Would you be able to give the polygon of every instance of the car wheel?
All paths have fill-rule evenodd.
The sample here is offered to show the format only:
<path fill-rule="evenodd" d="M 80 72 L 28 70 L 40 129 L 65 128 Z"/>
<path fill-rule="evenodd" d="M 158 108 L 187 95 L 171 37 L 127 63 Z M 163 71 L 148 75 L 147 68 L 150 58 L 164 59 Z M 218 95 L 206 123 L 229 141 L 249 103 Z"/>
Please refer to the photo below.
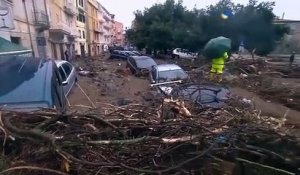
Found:
<path fill-rule="evenodd" d="M 136 71 L 131 67 L 129 67 L 130 70 L 133 75 L 137 74 L 136 73 Z"/>

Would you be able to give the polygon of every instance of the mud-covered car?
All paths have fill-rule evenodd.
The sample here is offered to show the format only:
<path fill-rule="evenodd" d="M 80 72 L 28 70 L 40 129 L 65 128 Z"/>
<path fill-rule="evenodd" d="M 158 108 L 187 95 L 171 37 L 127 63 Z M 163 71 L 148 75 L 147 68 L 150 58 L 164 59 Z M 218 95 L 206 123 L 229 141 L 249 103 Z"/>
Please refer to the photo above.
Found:
<path fill-rule="evenodd" d="M 129 68 L 134 75 L 139 76 L 148 75 L 152 68 L 152 67 L 157 65 L 155 61 L 150 57 L 146 56 L 132 56 L 128 58 L 126 67 Z"/>
<path fill-rule="evenodd" d="M 149 75 L 149 78 L 151 85 L 157 87 L 162 93 L 166 95 L 170 95 L 174 85 L 189 81 L 190 79 L 188 75 L 182 68 L 175 64 L 160 64 L 162 65 L 153 66 Z"/>
<path fill-rule="evenodd" d="M 59 71 L 55 63 L 52 59 L 42 59 L 29 57 L 15 56 L 9 56 L 5 57 L 1 57 L 0 60 L 0 109 L 15 111 L 33 111 L 38 110 L 42 108 L 53 108 L 61 112 L 65 112 L 66 102 L 65 94 L 63 89 L 65 84 L 62 79 Z"/>
<path fill-rule="evenodd" d="M 223 106 L 224 106 L 225 102 L 228 100 L 230 92 L 228 88 L 220 86 L 212 85 L 208 85 L 190 84 L 186 84 L 188 85 L 183 85 L 175 87 L 170 94 L 173 97 L 182 99 L 188 101 L 190 101 L 196 104 L 200 107 L 203 108 L 207 107 L 214 108 L 219 108 Z"/>

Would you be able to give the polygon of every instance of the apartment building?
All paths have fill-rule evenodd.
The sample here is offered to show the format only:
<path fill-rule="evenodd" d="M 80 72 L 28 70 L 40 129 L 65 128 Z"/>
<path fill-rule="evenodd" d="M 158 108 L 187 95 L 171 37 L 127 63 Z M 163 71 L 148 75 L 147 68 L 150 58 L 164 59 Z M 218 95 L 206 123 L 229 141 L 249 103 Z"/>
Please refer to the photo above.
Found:
<path fill-rule="evenodd" d="M 32 50 L 34 56 L 41 57 L 46 57 L 56 59 L 72 59 L 75 55 L 80 56 L 85 56 L 89 53 L 90 56 L 99 55 L 103 50 L 104 46 L 109 46 L 115 41 L 121 43 L 121 37 L 117 35 L 121 32 L 121 23 L 114 23 L 114 15 L 112 14 L 96 0 L 0 0 L 0 13 L 1 17 L 0 24 L 0 37 L 29 49 Z"/>
<path fill-rule="evenodd" d="M 100 23 L 98 19 L 99 16 L 100 18 L 99 7 L 99 3 L 96 1 L 98 0 L 88 0 L 87 10 L 88 18 L 88 34 L 87 38 L 88 48 L 88 52 L 89 56 L 93 56 L 101 54 L 100 53 L 100 47 L 101 49 L 100 42 L 100 36 L 101 32 L 102 32 Z"/>
<path fill-rule="evenodd" d="M 114 21 L 114 25 L 113 29 L 114 31 L 113 40 L 113 44 L 120 46 L 123 46 L 124 44 L 124 28 L 123 23 L 116 21 Z"/>
<path fill-rule="evenodd" d="M 0 0 L 0 6 L 3 12 L 7 11 L 7 13 L 1 14 L 2 20 L 2 24 L 0 28 L 0 37 L 20 45 L 24 47 L 32 50 L 34 56 L 41 57 L 50 57 L 51 55 L 47 47 L 47 40 L 49 25 L 49 21 L 47 15 L 47 8 L 44 0 Z"/>
<path fill-rule="evenodd" d="M 101 25 L 103 28 L 103 33 L 100 41 L 102 46 L 107 45 L 111 45 L 114 33 L 113 27 L 114 19 L 114 15 L 109 12 L 106 8 L 101 5 L 100 6 L 100 12 L 102 17 L 101 21 Z"/>
<path fill-rule="evenodd" d="M 87 42 L 87 16 L 86 18 L 87 13 L 86 12 L 87 4 L 86 0 L 76 0 L 76 5 L 78 13 L 76 23 L 76 30 L 78 31 L 79 35 L 79 37 L 77 37 L 75 47 L 75 52 L 77 56 L 86 56 L 87 54 L 88 49 Z"/>
<path fill-rule="evenodd" d="M 50 25 L 49 32 L 49 41 L 51 50 L 51 54 L 53 58 L 58 59 L 70 59 L 75 56 L 75 41 L 77 36 L 79 35 L 76 29 L 76 20 L 77 10 L 75 4 L 73 0 L 47 0 L 47 4 L 51 10 L 48 10 L 49 16 Z M 68 52 L 68 56 L 65 55 L 66 50 Z"/>

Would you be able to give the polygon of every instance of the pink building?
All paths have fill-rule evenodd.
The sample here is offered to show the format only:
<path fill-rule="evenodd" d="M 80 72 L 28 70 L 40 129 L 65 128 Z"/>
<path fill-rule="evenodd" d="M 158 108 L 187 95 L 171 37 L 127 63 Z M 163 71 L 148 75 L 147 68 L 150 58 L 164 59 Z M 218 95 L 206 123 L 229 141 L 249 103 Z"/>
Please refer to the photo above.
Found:
<path fill-rule="evenodd" d="M 113 43 L 117 45 L 122 46 L 124 45 L 124 33 L 123 24 L 121 22 L 115 21 L 114 20 L 114 25 L 113 29 L 114 29 Z"/>

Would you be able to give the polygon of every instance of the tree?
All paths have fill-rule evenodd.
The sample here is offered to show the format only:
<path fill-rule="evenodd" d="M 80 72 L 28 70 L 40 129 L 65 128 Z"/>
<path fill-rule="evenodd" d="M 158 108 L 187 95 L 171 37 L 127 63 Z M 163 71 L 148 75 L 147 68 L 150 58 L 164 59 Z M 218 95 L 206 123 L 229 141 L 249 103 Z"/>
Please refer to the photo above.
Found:
<path fill-rule="evenodd" d="M 216 5 L 212 5 L 204 9 L 198 9 L 188 10 L 182 5 L 182 1 L 176 2 L 173 0 L 168 0 L 163 4 L 156 4 L 149 8 L 142 11 L 135 12 L 135 19 L 131 30 L 127 31 L 128 40 L 140 48 L 145 47 L 151 50 L 158 51 L 164 51 L 178 47 L 188 49 L 192 51 L 197 51 L 201 50 L 209 39 L 220 36 L 224 36 L 232 39 L 233 47 L 233 51 L 236 51 L 241 41 L 244 41 L 246 48 L 250 50 L 256 48 L 256 53 L 263 55 L 267 54 L 273 50 L 275 45 L 275 41 L 281 40 L 284 34 L 288 32 L 288 28 L 284 26 L 273 25 L 273 21 L 275 17 L 272 11 L 275 4 L 274 2 L 265 2 L 259 3 L 255 0 L 249 0 L 248 5 L 235 4 L 229 0 L 220 0 Z M 227 19 L 221 18 L 221 14 L 228 15 Z"/>

